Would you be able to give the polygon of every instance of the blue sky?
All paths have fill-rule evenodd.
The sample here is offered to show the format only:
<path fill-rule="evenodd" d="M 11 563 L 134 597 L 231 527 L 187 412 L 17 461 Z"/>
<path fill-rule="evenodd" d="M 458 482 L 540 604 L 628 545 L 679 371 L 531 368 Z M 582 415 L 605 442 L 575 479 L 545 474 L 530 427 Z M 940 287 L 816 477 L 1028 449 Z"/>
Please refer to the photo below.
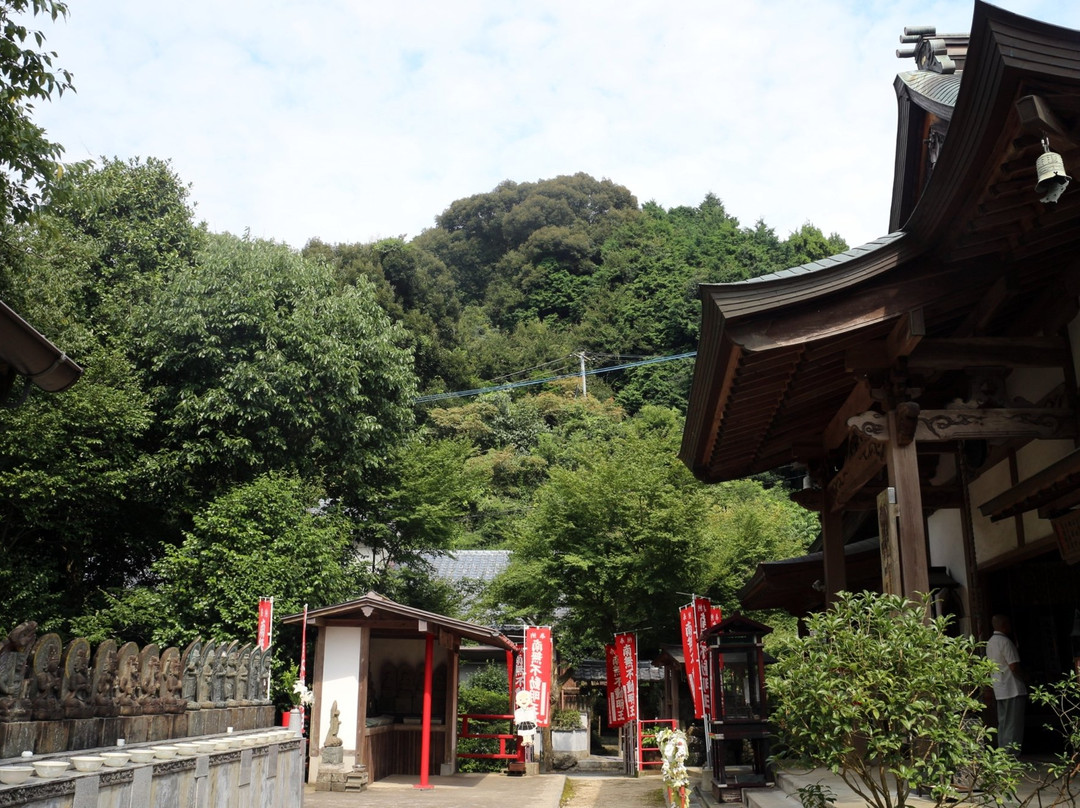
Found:
<path fill-rule="evenodd" d="M 66 148 L 65 159 L 156 157 L 169 159 L 190 190 L 197 214 L 213 231 L 245 232 L 300 247 L 314 236 L 333 243 L 416 235 L 455 199 L 490 190 L 503 180 L 532 181 L 581 171 L 625 185 L 642 202 L 652 200 L 665 207 L 696 205 L 711 191 L 747 227 L 762 217 L 782 238 L 807 220 L 858 245 L 886 231 L 896 122 L 893 76 L 914 63 L 894 57 L 904 25 L 936 25 L 939 33 L 968 32 L 973 5 L 955 0 L 727 0 L 513 2 L 509 0 L 410 1 L 286 0 L 157 3 L 146 0 L 71 0 L 67 21 L 38 20 L 59 65 L 74 71 L 77 92 L 38 107 L 35 120 Z M 997 4 L 1026 15 L 1080 30 L 1080 2 L 1009 0 Z"/>

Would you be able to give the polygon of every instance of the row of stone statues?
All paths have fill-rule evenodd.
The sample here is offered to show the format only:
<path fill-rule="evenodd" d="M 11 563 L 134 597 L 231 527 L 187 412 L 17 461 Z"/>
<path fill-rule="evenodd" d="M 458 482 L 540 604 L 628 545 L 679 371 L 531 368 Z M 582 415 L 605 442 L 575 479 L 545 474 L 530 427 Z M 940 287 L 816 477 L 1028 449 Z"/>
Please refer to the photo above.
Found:
<path fill-rule="evenodd" d="M 272 652 L 247 644 L 194 640 L 181 652 L 176 646 L 160 651 L 155 643 L 140 648 L 132 641 L 118 646 L 112 639 L 101 643 L 92 657 L 90 643 L 84 638 L 72 639 L 64 649 L 60 636 L 51 632 L 38 637 L 36 622 L 29 621 L 16 627 L 0 643 L 0 722 L 176 713 L 193 710 L 269 704 L 268 693 Z"/>

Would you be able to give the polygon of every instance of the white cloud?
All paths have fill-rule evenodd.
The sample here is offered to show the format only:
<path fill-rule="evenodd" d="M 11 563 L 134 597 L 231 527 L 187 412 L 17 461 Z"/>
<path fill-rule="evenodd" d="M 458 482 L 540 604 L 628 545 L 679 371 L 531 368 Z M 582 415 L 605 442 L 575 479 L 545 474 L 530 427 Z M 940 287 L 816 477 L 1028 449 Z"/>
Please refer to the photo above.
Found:
<path fill-rule="evenodd" d="M 858 244 L 886 231 L 896 122 L 893 75 L 909 66 L 893 54 L 904 24 L 934 24 L 941 32 L 968 31 L 972 7 L 954 0 L 758 0 L 730 3 L 700 0 L 666 3 L 601 0 L 515 4 L 486 0 L 381 4 L 342 0 L 152 3 L 142 0 L 98 0 L 73 5 L 67 22 L 38 21 L 59 64 L 74 71 L 77 93 L 39 107 L 37 119 L 67 150 L 67 159 L 148 156 L 168 158 L 191 189 L 197 215 L 214 230 L 244 231 L 300 246 L 313 236 L 337 243 L 419 233 L 455 199 L 489 190 L 505 179 L 528 181 L 581 171 L 623 184 L 639 197 L 668 207 L 697 204 L 711 191 L 748 227 L 761 217 L 782 236 L 809 220 Z M 1016 0 L 1004 6 L 1030 16 L 1080 29 L 1080 5 Z"/>

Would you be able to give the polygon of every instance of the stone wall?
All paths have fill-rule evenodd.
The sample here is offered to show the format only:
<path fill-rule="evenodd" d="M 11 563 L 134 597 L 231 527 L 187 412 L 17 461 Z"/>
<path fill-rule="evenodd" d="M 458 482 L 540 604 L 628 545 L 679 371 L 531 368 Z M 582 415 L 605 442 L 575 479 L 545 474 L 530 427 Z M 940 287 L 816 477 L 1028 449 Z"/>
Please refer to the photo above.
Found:
<path fill-rule="evenodd" d="M 114 746 L 122 738 L 127 745 L 225 733 L 230 726 L 237 732 L 272 727 L 276 718 L 273 705 L 241 707 L 199 709 L 179 714 L 68 719 L 0 723 L 0 758 L 17 758 L 26 750 L 39 755 Z"/>
<path fill-rule="evenodd" d="M 270 673 L 271 652 L 249 644 L 195 640 L 181 649 L 105 640 L 93 652 L 86 638 L 74 638 L 65 646 L 57 633 L 37 634 L 37 624 L 30 620 L 13 629 L 0 643 L 0 758 L 17 756 L 25 751 L 41 754 L 111 746 L 120 738 L 132 743 L 223 733 L 229 726 L 239 730 L 273 726 L 274 711 L 267 697 Z"/>
<path fill-rule="evenodd" d="M 0 808 L 23 806 L 30 808 L 187 808 L 232 808 L 237 805 L 264 808 L 295 808 L 302 804 L 305 742 L 299 735 L 247 744 L 239 733 L 225 736 L 241 742 L 238 747 L 205 754 L 195 754 L 85 773 L 71 771 L 50 780 L 32 777 L 22 785 L 0 785 Z M 2 761 L 7 765 L 20 761 Z"/>

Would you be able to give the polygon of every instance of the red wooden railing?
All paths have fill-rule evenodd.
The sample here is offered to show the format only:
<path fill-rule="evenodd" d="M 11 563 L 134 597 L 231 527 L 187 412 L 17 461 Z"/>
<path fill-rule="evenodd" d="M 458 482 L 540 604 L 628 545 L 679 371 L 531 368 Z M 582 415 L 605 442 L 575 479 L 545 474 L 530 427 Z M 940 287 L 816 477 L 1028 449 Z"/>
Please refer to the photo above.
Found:
<path fill-rule="evenodd" d="M 488 759 L 497 760 L 515 760 L 519 757 L 517 747 L 519 736 L 511 733 L 473 733 L 469 731 L 469 720 L 482 721 L 489 721 L 504 720 L 510 723 L 512 729 L 513 716 L 498 714 L 459 714 L 458 718 L 461 720 L 461 727 L 458 734 L 458 738 L 494 739 L 499 741 L 499 753 L 463 752 L 456 752 L 458 758 Z M 507 742 L 513 742 L 515 751 L 507 751 Z"/>
<path fill-rule="evenodd" d="M 652 760 L 644 760 L 645 752 L 660 752 L 659 748 L 655 743 L 655 738 L 660 727 L 654 727 L 646 732 L 645 725 L 664 725 L 664 728 L 677 729 L 677 719 L 653 719 L 651 720 L 639 720 L 638 725 L 638 750 L 637 759 L 639 772 L 645 766 L 663 766 L 662 757 L 658 754 L 657 758 Z M 651 741 L 653 745 L 645 746 L 646 740 Z"/>

